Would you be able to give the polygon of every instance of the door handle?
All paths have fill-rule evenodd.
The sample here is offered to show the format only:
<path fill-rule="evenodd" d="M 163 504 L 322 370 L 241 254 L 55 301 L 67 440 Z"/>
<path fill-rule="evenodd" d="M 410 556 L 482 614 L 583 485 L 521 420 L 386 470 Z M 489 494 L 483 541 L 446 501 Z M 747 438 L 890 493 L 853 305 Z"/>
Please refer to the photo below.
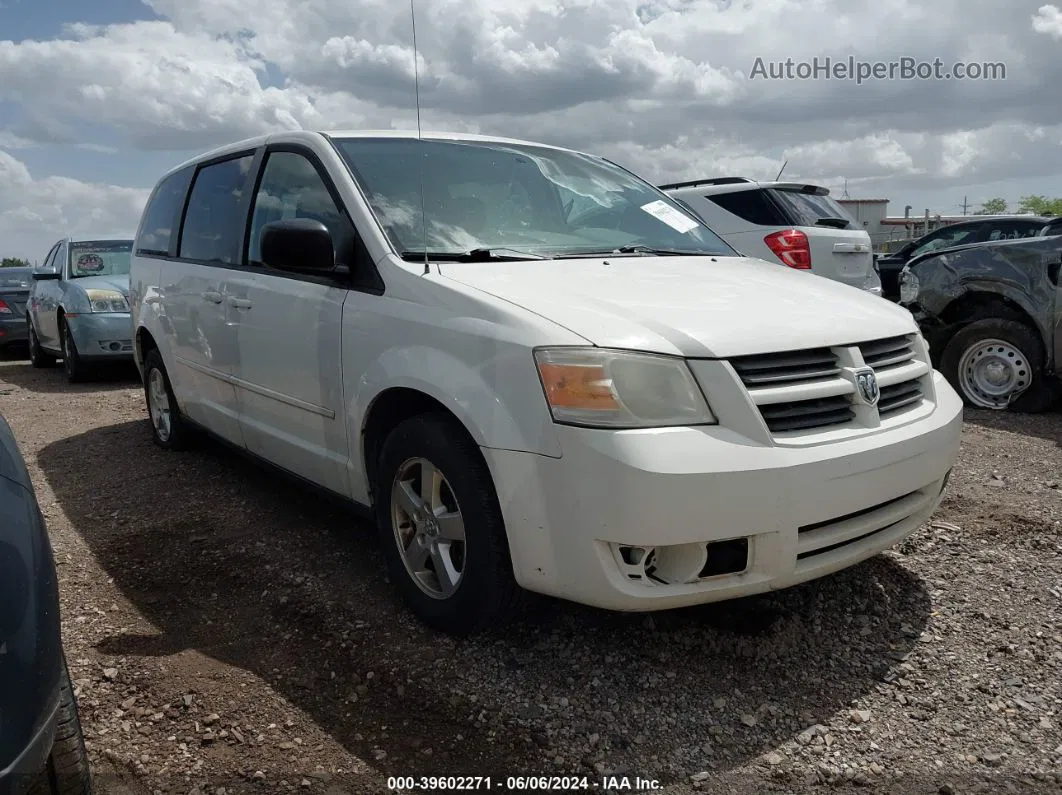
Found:
<path fill-rule="evenodd" d="M 202 297 L 206 300 L 219 305 L 222 301 L 222 296 L 220 292 L 212 291 L 207 291 L 202 293 Z"/>
<path fill-rule="evenodd" d="M 232 307 L 238 309 L 250 309 L 253 305 L 252 301 L 247 299 L 232 297 L 228 297 L 228 304 Z"/>

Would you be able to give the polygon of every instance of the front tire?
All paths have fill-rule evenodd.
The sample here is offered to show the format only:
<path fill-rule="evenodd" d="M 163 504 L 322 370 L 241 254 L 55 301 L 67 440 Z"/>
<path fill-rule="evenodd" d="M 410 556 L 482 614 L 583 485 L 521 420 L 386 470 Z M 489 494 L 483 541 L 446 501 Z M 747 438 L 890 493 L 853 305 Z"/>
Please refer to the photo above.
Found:
<path fill-rule="evenodd" d="M 89 380 L 92 374 L 92 370 L 81 358 L 68 323 L 63 318 L 60 322 L 60 333 L 63 363 L 67 378 L 70 383 L 79 383 Z"/>
<path fill-rule="evenodd" d="M 157 349 L 151 349 L 144 358 L 144 380 L 145 396 L 154 442 L 164 449 L 174 451 L 186 449 L 191 445 L 194 432 L 182 415 L 173 392 L 171 384 L 161 356 Z"/>
<path fill-rule="evenodd" d="M 515 580 L 501 512 L 491 476 L 476 444 L 455 421 L 441 414 L 426 414 L 407 419 L 396 427 L 384 441 L 378 462 L 375 489 L 376 518 L 389 575 L 411 611 L 428 626 L 453 635 L 467 635 L 501 624 L 513 616 L 522 605 L 524 593 Z"/>
<path fill-rule="evenodd" d="M 63 663 L 58 721 L 54 743 L 46 764 L 30 791 L 31 795 L 91 795 L 93 790 L 91 773 L 76 702 L 65 659 Z"/>
<path fill-rule="evenodd" d="M 945 346 L 941 359 L 941 371 L 967 404 L 972 407 L 995 410 L 1008 410 L 1025 413 L 1040 413 L 1050 408 L 1058 396 L 1058 385 L 1050 381 L 1043 371 L 1045 359 L 1043 345 L 1036 331 L 1019 321 L 999 318 L 989 318 L 970 323 L 957 332 Z"/>
<path fill-rule="evenodd" d="M 50 354 L 46 353 L 40 345 L 39 339 L 31 322 L 27 319 L 28 343 L 30 360 L 32 367 L 40 369 L 49 368 L 53 367 L 56 363 L 56 357 Z"/>

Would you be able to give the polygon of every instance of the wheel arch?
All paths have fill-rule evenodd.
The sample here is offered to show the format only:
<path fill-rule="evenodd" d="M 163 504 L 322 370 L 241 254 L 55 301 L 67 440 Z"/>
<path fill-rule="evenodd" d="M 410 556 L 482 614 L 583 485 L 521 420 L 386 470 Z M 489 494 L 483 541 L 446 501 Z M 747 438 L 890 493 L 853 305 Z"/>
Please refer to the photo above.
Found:
<path fill-rule="evenodd" d="M 145 326 L 139 326 L 136 331 L 134 337 L 134 357 L 138 368 L 143 376 L 143 370 L 144 362 L 148 353 L 152 350 L 159 350 L 159 346 L 152 333 Z"/>
<path fill-rule="evenodd" d="M 478 447 L 502 449 L 560 457 L 560 445 L 532 358 L 523 356 L 527 349 L 503 351 L 480 362 L 472 362 L 442 349 L 420 345 L 388 349 L 368 366 L 351 367 L 345 374 L 346 412 L 351 445 L 350 460 L 352 498 L 360 502 L 371 502 L 372 473 L 381 437 L 405 417 L 428 411 L 442 411 L 460 425 Z"/>
<path fill-rule="evenodd" d="M 466 433 L 478 448 L 480 443 L 473 433 L 457 414 L 441 401 L 424 391 L 406 386 L 386 388 L 375 396 L 365 412 L 359 438 L 362 464 L 365 475 L 367 496 L 374 503 L 373 485 L 376 480 L 379 457 L 386 437 L 404 421 L 418 415 L 429 414 L 438 414 L 446 417 Z"/>
<path fill-rule="evenodd" d="M 941 351 L 960 330 L 974 321 L 995 317 L 1022 323 L 1038 334 L 1042 342 L 1049 338 L 1032 308 L 1022 295 L 1009 291 L 1001 292 L 997 289 L 980 289 L 975 288 L 967 290 L 947 304 L 938 316 L 946 331 L 937 338 Z M 1046 358 L 1045 367 L 1049 369 L 1054 366 L 1053 352 L 1050 345 L 1044 345 Z"/>

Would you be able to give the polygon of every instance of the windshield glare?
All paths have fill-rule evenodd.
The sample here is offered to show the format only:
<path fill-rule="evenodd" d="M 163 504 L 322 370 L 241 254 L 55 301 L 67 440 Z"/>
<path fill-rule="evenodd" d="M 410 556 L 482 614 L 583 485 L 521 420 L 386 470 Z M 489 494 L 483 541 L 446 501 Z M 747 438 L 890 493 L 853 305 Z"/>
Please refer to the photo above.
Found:
<path fill-rule="evenodd" d="M 121 240 L 119 241 L 92 241 L 74 242 L 70 244 L 70 274 L 71 278 L 107 275 L 129 275 L 133 240 Z"/>
<path fill-rule="evenodd" d="M 696 254 L 738 256 L 733 249 L 663 193 L 616 166 L 587 155 L 541 147 L 474 141 L 339 138 L 335 143 L 360 184 L 389 239 L 399 252 L 461 253 L 482 247 L 549 256 L 607 253 L 624 246 L 679 250 Z"/>

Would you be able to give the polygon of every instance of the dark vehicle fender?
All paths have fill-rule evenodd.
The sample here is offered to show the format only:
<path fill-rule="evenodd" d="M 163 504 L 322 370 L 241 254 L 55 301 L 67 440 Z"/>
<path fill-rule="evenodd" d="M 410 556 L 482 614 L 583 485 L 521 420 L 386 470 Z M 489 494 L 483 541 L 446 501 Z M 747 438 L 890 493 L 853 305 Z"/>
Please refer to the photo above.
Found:
<path fill-rule="evenodd" d="M 32 745 L 32 740 L 47 730 L 47 722 L 53 718 L 59 695 L 63 666 L 57 577 L 52 548 L 34 492 L 19 481 L 29 478 L 7 423 L 0 417 L 0 534 L 0 771 L 4 771 Z"/>
<path fill-rule="evenodd" d="M 951 337 L 969 322 L 988 317 L 1008 317 L 1025 323 L 1037 331 L 1043 341 L 1047 358 L 1045 369 L 1049 374 L 1055 370 L 1055 347 L 1053 343 L 1058 288 L 1049 277 L 1049 266 L 1062 258 L 1062 238 L 1032 238 L 1000 244 L 982 244 L 948 250 L 918 258 L 908 266 L 919 282 L 918 303 L 909 307 L 921 327 L 936 360 Z"/>

